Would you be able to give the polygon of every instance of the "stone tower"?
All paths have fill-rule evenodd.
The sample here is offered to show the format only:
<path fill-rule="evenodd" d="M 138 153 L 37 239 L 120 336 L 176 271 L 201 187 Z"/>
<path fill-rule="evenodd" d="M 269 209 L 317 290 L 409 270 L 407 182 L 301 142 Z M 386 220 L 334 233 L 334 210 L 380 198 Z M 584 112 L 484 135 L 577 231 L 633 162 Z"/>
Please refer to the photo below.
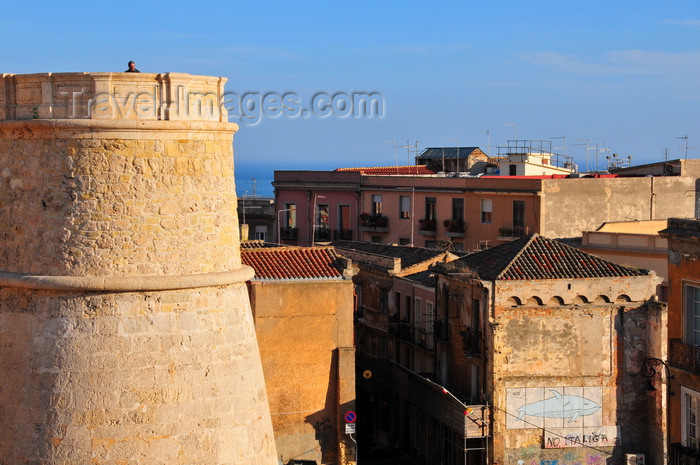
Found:
<path fill-rule="evenodd" d="M 252 269 L 241 265 L 234 186 L 232 140 L 238 125 L 228 122 L 222 103 L 225 79 L 182 74 L 92 73 L 0 75 L 0 374 L 0 463 L 60 465 L 277 464 L 266 392 L 245 283 L 252 275 Z"/>

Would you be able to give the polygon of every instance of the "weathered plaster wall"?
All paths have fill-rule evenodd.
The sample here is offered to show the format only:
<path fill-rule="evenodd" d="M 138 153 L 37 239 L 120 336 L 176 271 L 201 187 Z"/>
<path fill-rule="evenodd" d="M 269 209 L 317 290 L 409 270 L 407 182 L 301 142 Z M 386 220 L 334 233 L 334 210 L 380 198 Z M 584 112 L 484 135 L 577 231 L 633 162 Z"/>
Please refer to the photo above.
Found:
<path fill-rule="evenodd" d="M 572 464 L 579 462 L 604 464 L 609 458 L 618 459 L 625 453 L 638 452 L 649 453 L 646 425 L 647 397 L 641 390 L 644 381 L 637 375 L 640 364 L 649 353 L 652 335 L 658 322 L 658 313 L 641 301 L 627 303 L 563 305 L 558 307 L 525 306 L 496 309 L 493 330 L 494 356 L 493 363 L 494 457 L 499 463 L 527 465 L 555 460 L 559 463 Z M 653 287 L 652 280 L 647 280 L 649 293 Z"/>
<path fill-rule="evenodd" d="M 667 177 L 613 178 L 587 179 L 553 179 L 543 180 L 542 225 L 540 234 L 553 238 L 581 237 L 581 231 L 597 229 L 605 221 L 622 221 L 663 219 L 671 217 L 694 217 L 696 200 L 696 177 Z"/>
<path fill-rule="evenodd" d="M 342 418 L 346 411 L 353 410 L 354 400 L 353 285 L 351 280 L 321 282 L 308 280 L 288 282 L 251 282 L 249 286 L 254 313 L 256 331 L 259 343 L 278 453 L 284 463 L 292 459 L 314 460 L 318 463 L 352 463 L 355 449 L 347 450 L 351 442 L 346 438 Z"/>

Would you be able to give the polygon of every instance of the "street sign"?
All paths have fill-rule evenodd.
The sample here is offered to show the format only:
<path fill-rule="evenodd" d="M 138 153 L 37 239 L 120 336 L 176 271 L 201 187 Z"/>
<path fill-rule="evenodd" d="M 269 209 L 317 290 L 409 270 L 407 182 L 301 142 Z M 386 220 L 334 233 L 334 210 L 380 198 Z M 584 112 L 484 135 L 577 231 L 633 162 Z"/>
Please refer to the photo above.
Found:
<path fill-rule="evenodd" d="M 355 423 L 355 422 L 357 418 L 356 413 L 353 411 L 347 411 L 344 417 L 345 421 L 345 422 L 350 424 Z"/>
<path fill-rule="evenodd" d="M 356 424 L 352 423 L 346 423 L 345 428 L 345 434 L 354 434 L 356 431 Z"/>

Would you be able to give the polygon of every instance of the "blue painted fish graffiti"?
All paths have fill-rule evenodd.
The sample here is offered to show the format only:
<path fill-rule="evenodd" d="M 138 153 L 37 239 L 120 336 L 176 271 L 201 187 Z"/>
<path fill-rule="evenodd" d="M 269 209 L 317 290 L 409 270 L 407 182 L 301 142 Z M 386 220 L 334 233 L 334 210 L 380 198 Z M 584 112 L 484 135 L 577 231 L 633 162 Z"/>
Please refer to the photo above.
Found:
<path fill-rule="evenodd" d="M 517 409 L 519 421 L 526 415 L 547 418 L 569 418 L 569 423 L 574 421 L 580 417 L 590 415 L 595 413 L 600 409 L 600 405 L 588 399 L 579 396 L 571 395 L 561 395 L 557 390 L 549 389 L 554 396 L 543 400 L 524 405 Z"/>

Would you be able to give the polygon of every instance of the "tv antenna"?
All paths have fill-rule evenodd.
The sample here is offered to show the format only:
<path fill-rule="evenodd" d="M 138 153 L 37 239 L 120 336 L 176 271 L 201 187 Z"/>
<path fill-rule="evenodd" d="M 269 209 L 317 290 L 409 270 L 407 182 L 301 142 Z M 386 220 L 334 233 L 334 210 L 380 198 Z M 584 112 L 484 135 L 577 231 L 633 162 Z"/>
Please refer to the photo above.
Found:
<path fill-rule="evenodd" d="M 684 159 L 688 160 L 687 159 L 688 151 L 688 135 L 685 135 L 681 136 L 675 138 L 680 139 L 681 139 L 685 141 Z"/>
<path fill-rule="evenodd" d="M 487 156 L 490 157 L 490 153 L 491 145 L 490 140 L 491 131 L 489 130 L 484 130 L 486 131 L 482 131 L 482 133 L 487 135 Z"/>
<path fill-rule="evenodd" d="M 578 139 L 578 140 L 583 142 L 584 143 L 572 144 L 572 146 L 585 146 L 585 150 L 584 152 L 585 156 L 586 170 L 587 173 L 589 170 L 588 157 L 589 143 L 589 139 Z"/>
<path fill-rule="evenodd" d="M 398 157 L 396 149 L 397 149 L 396 141 L 397 140 L 394 139 L 382 142 L 382 144 L 391 143 L 393 144 L 393 148 L 395 159 L 395 165 L 397 174 L 399 174 L 398 161 Z"/>
<path fill-rule="evenodd" d="M 412 150 L 416 157 L 418 154 L 418 143 L 422 141 L 415 140 L 414 144 L 410 144 L 410 140 L 407 139 L 406 144 L 407 145 L 397 146 L 400 148 L 406 148 L 407 150 L 407 166 L 412 166 L 410 165 L 415 164 L 410 161 Z"/>

